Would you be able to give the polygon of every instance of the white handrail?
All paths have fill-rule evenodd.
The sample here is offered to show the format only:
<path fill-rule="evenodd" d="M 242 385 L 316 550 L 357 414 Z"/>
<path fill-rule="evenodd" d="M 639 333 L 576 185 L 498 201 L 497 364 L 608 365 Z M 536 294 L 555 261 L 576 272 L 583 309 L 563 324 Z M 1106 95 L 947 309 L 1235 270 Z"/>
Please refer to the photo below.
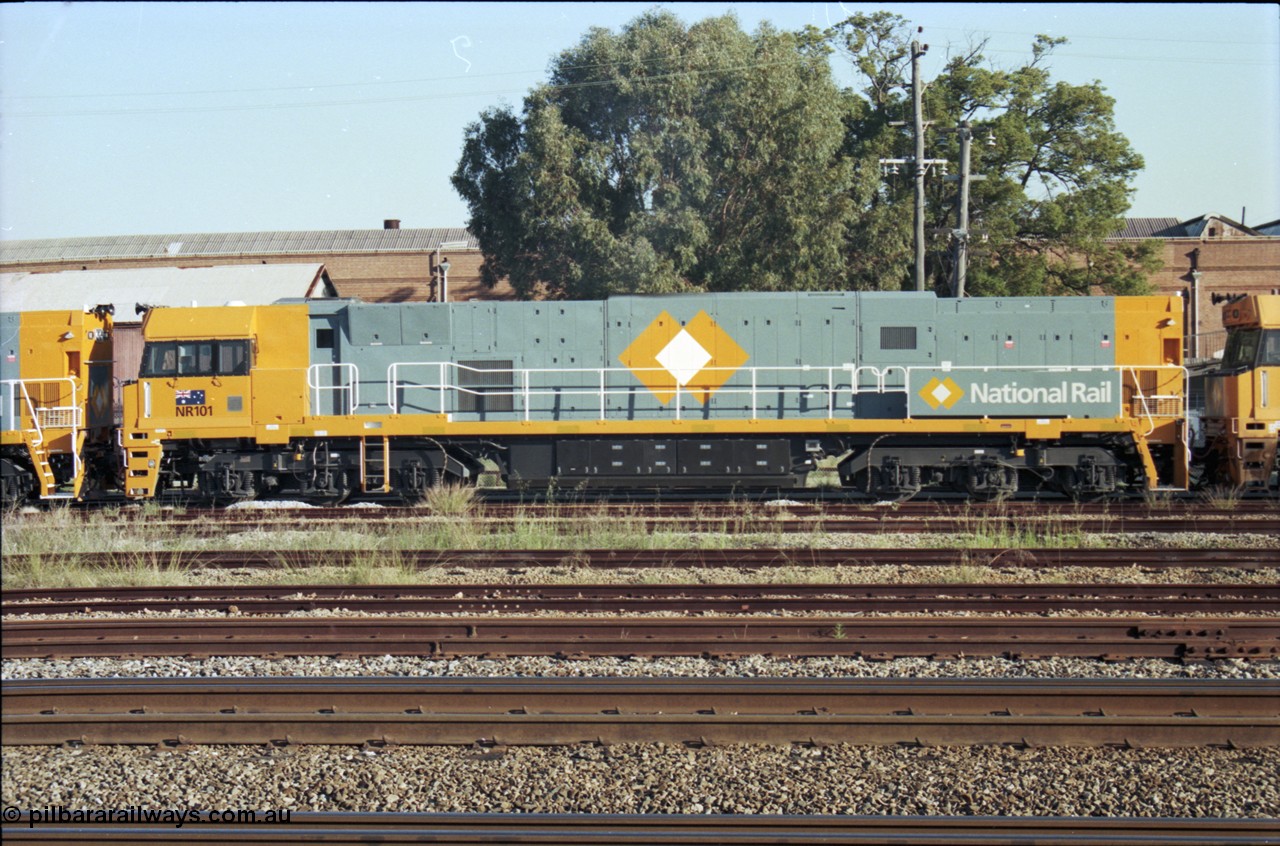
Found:
<path fill-rule="evenodd" d="M 451 412 L 446 390 L 474 396 L 507 396 L 522 407 L 510 409 L 529 421 L 538 399 L 544 397 L 593 397 L 601 420 L 608 418 L 610 397 L 633 395 L 639 386 L 633 380 L 641 373 L 670 373 L 663 367 L 504 368 L 497 371 L 466 366 L 453 362 L 396 362 L 387 369 L 388 405 L 394 414 L 401 412 L 400 392 L 417 389 L 439 392 L 439 406 L 428 412 L 445 414 Z M 749 419 L 760 418 L 760 392 L 767 389 L 760 383 L 766 374 L 780 383 L 775 387 L 784 395 L 822 392 L 827 394 L 826 415 L 834 420 L 837 399 L 844 386 L 837 384 L 837 375 L 849 377 L 848 390 L 854 399 L 860 394 L 909 394 L 917 371 L 960 373 L 985 373 L 1005 371 L 1052 373 L 1113 373 L 1119 376 L 1134 370 L 1182 370 L 1186 384 L 1185 368 L 1178 365 L 1074 365 L 984 365 L 962 366 L 917 365 L 842 365 L 817 366 L 706 367 L 702 373 L 729 373 L 738 376 L 738 384 L 724 384 L 715 389 L 716 398 L 743 396 L 749 398 Z M 705 386 L 673 383 L 666 406 L 677 421 L 683 419 L 683 399 L 690 394 L 698 394 Z M 511 375 L 509 386 L 462 386 L 457 374 L 462 372 Z M 403 381 L 405 368 L 428 367 L 436 368 L 435 384 L 416 384 Z M 546 375 L 581 375 L 594 374 L 596 384 L 563 385 L 554 383 L 538 386 Z M 787 374 L 819 372 L 826 370 L 825 385 L 782 384 Z M 872 383 L 864 386 L 860 383 L 869 377 Z M 619 379 L 610 387 L 613 376 Z"/>
<path fill-rule="evenodd" d="M 82 427 L 83 419 L 78 399 L 78 387 L 73 377 L 53 377 L 49 378 L 5 380 L 1 384 L 9 387 L 12 393 L 3 403 L 3 428 L 8 431 L 17 431 L 20 427 L 20 415 L 15 415 L 13 399 L 20 394 L 32 424 L 31 429 L 36 435 L 36 445 L 43 443 L 43 428 L 70 429 L 73 435 Z M 69 405 L 37 406 L 28 391 L 28 385 L 65 383 L 68 387 Z"/>
<path fill-rule="evenodd" d="M 338 391 L 345 392 L 348 400 L 346 415 L 354 415 L 356 409 L 359 405 L 359 372 L 357 366 L 353 363 L 329 363 L 327 364 L 312 364 L 308 369 L 308 387 L 312 392 L 314 415 L 319 415 L 320 396 L 322 391 Z M 338 371 L 339 377 L 343 374 L 349 374 L 350 378 L 348 383 L 344 384 L 339 381 L 333 385 L 321 385 L 318 380 L 321 372 L 326 369 Z"/>
<path fill-rule="evenodd" d="M 1 384 L 10 386 L 12 394 L 4 400 L 4 429 L 11 431 L 19 430 L 21 414 L 15 418 L 13 398 L 20 392 L 31 421 L 31 428 L 27 430 L 33 433 L 32 446 L 39 447 L 45 443 L 45 429 L 64 429 L 69 431 L 72 461 L 73 478 L 80 478 L 82 462 L 78 447 L 79 433 L 83 426 L 83 414 L 78 398 L 77 380 L 71 377 L 54 377 L 49 378 L 6 380 Z M 37 406 L 28 391 L 28 385 L 63 383 L 67 383 L 70 405 Z M 59 401 L 63 396 L 63 392 L 59 391 Z"/>

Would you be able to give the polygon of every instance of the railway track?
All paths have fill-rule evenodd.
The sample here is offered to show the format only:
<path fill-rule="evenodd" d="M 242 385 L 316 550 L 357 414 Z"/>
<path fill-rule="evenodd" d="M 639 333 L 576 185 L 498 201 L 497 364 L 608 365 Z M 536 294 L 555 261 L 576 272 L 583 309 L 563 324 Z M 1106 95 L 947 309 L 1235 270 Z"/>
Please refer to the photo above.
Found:
<path fill-rule="evenodd" d="M 205 611 L 251 615 L 272 615 L 322 610 L 338 610 L 375 614 L 415 614 L 544 613 L 573 614 L 681 612 L 694 615 L 758 613 L 789 614 L 822 612 L 846 614 L 895 613 L 1045 613 L 1075 611 L 1161 614 L 1280 614 L 1280 585 L 1233 585 L 1191 584 L 1139 585 L 1049 584 L 1044 585 L 868 584 L 864 585 L 776 584 L 706 585 L 475 585 L 414 585 L 367 587 L 323 585 L 218 587 L 80 588 L 11 590 L 1 593 L 0 614 L 11 615 L 102 613 L 140 613 L 163 614 Z"/>
<path fill-rule="evenodd" d="M 30 814 L 3 827 L 4 839 L 11 846 L 55 843 L 151 846 L 159 842 L 288 846 L 317 843 L 342 844 L 427 842 L 449 846 L 468 844 L 580 844 L 584 846 L 612 846 L 623 843 L 699 846 L 706 844 L 751 844 L 787 842 L 794 844 L 893 844 L 958 843 L 1009 846 L 1033 843 L 1049 846 L 1099 846 L 1103 844 L 1171 844 L 1175 846 L 1208 846 L 1212 844 L 1249 844 L 1257 846 L 1280 843 L 1275 821 L 1263 819 L 1040 817 L 913 817 L 867 816 L 506 814 L 455 814 L 292 812 L 288 824 L 248 822 L 182 826 L 140 822 L 116 825 L 89 825 L 55 822 L 29 826 Z"/>
<path fill-rule="evenodd" d="M 1075 566 L 1116 568 L 1139 567 L 1146 569 L 1207 568 L 1258 569 L 1280 567 L 1280 549 L 1231 549 L 1165 548 L 1161 549 L 979 548 L 808 548 L 774 549 L 637 550 L 601 549 L 572 549 L 478 550 L 474 549 L 312 550 L 143 551 L 5 555 L 8 566 L 18 568 L 52 560 L 85 568 L 106 568 L 129 562 L 151 562 L 162 566 L 189 569 L 245 569 L 349 566 L 357 562 L 384 561 L 387 565 L 425 569 L 437 567 L 474 569 L 576 566 L 604 570 L 669 568 L 673 569 L 876 566 L 955 566 L 959 565 L 1041 569 Z"/>
<path fill-rule="evenodd" d="M 945 503 L 863 504 L 842 502 L 801 503 L 785 500 L 774 503 L 646 503 L 608 504 L 590 503 L 550 504 L 499 502 L 479 502 L 466 511 L 465 519 L 495 531 L 504 531 L 533 522 L 570 526 L 603 520 L 625 521 L 629 526 L 649 531 L 758 533 L 816 531 L 850 533 L 969 533 L 1014 528 L 1023 533 L 1057 534 L 1066 531 L 1098 533 L 1195 531 L 1225 534 L 1280 534 L 1280 504 L 1270 501 L 1241 501 L 1230 507 L 1216 507 L 1199 502 L 1183 502 L 1152 506 L 1142 503 L 1048 504 L 1023 502 L 959 506 Z M 287 530 L 305 526 L 380 523 L 399 524 L 434 519 L 456 519 L 462 515 L 438 514 L 424 507 L 308 507 L 283 502 L 273 507 L 264 502 L 260 507 L 204 508 L 162 507 L 158 509 L 125 508 L 112 511 L 110 521 L 157 530 L 178 528 L 203 536 L 216 536 L 248 526 L 261 530 Z M 86 519 L 100 519 L 103 512 L 87 509 L 76 512 Z"/>
<path fill-rule="evenodd" d="M 1088 517 L 1036 521 L 1010 517 L 976 520 L 971 517 L 817 517 L 796 519 L 788 517 L 658 518 L 599 515 L 574 517 L 466 518 L 480 530 L 495 532 L 527 527 L 530 522 L 563 526 L 568 529 L 603 520 L 618 520 L 633 528 L 649 532 L 761 534 L 815 532 L 861 534 L 973 534 L 1008 528 L 1025 535 L 1058 535 L 1068 531 L 1080 533 L 1157 533 L 1190 532 L 1229 535 L 1280 535 L 1280 517 L 1237 518 L 1230 515 L 1144 518 Z M 370 509 L 345 509 L 338 515 L 317 513 L 318 509 L 293 516 L 277 514 L 246 519 L 217 517 L 187 520 L 159 519 L 142 523 L 148 531 L 180 528 L 184 533 L 202 537 L 218 537 L 247 527 L 260 531 L 279 531 L 363 525 L 373 522 L 409 522 L 415 518 L 394 513 L 369 519 L 364 513 Z M 120 526 L 138 525 L 125 521 Z M 446 515 L 439 519 L 457 519 Z"/>
<path fill-rule="evenodd" d="M 133 679 L 9 681 L 3 689 L 3 741 L 6 745 L 93 744 L 268 744 L 560 745 L 581 743 L 792 744 L 839 743 L 936 745 L 1017 744 L 1028 746 L 1280 746 L 1280 681 L 1229 682 L 1032 680 L 978 681 L 863 680 L 383 679 L 285 679 Z"/>
<path fill-rule="evenodd" d="M 1194 660 L 1221 658 L 1274 659 L 1280 654 L 1280 617 L 945 617 L 929 616 L 863 617 L 849 615 L 780 619 L 751 616 L 703 618 L 665 617 L 359 617 L 213 618 L 4 620 L 0 625 L 3 642 L 0 653 L 5 659 L 122 656 L 187 656 L 404 655 L 433 657 L 550 655 L 568 657 L 621 656 L 855 656 L 878 660 L 910 656 L 938 658 L 993 656 L 1014 659 L 1067 656 L 1101 659 L 1151 658 Z"/>
<path fill-rule="evenodd" d="M 545 503 L 486 497 L 482 494 L 466 511 L 469 517 L 496 519 L 518 516 L 533 518 L 599 518 L 603 515 L 671 519 L 728 519 L 745 517 L 838 518 L 886 519 L 891 518 L 966 520 L 1111 518 L 1124 519 L 1250 518 L 1276 516 L 1280 509 L 1280 500 L 1240 500 L 1220 507 L 1198 499 L 1150 505 L 1139 501 L 1101 502 L 1028 502 L 976 503 L 937 501 L 914 501 L 884 504 L 836 499 L 803 502 L 791 498 L 760 501 L 611 502 L 607 501 Z M 159 518 L 180 522 L 199 522 L 213 518 L 250 521 L 269 517 L 339 519 L 350 517 L 390 521 L 438 516 L 429 506 L 385 505 L 372 501 L 328 508 L 288 502 L 265 501 L 219 508 L 176 504 L 148 508 L 127 504 L 109 512 L 118 520 L 150 521 Z M 101 509 L 81 508 L 75 512 L 85 519 L 103 516 Z"/>

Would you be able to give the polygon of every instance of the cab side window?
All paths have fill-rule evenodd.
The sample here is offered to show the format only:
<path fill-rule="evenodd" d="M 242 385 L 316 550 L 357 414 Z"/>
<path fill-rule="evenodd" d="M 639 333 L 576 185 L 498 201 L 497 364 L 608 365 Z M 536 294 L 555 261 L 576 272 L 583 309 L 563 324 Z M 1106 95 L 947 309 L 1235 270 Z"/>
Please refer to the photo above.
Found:
<path fill-rule="evenodd" d="M 177 375 L 177 344 L 172 342 L 154 342 L 145 344 L 143 359 L 140 374 L 141 378 L 158 378 Z"/>
<path fill-rule="evenodd" d="M 1268 330 L 1263 333 L 1263 344 L 1258 360 L 1259 366 L 1280 366 L 1280 329 Z"/>
<path fill-rule="evenodd" d="M 218 342 L 218 352 L 217 375 L 236 376 L 248 375 L 250 368 L 250 342 L 246 340 L 236 340 Z"/>

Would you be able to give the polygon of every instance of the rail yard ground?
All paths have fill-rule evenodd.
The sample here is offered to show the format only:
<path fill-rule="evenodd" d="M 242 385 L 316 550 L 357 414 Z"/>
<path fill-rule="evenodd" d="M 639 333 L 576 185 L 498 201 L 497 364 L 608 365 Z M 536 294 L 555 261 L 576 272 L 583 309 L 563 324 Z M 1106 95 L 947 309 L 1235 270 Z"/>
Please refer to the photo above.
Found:
<path fill-rule="evenodd" d="M 690 586 L 687 611 L 537 609 L 538 587 L 618 587 L 615 603 L 667 585 L 721 585 L 720 600 L 739 598 L 734 617 L 759 623 L 822 619 L 826 655 L 718 647 L 704 654 L 609 654 L 587 643 L 576 653 L 388 649 L 389 654 L 335 654 L 322 644 L 290 654 L 162 654 L 139 639 L 134 654 L 101 655 L 50 640 L 44 656 L 4 658 L 7 687 L 53 679 L 373 678 L 430 681 L 471 679 L 768 680 L 842 679 L 852 685 L 892 681 L 1051 683 L 1079 680 L 1239 686 L 1240 695 L 1280 689 L 1279 637 L 1253 634 L 1252 654 L 1196 653 L 1208 630 L 1280 623 L 1274 588 L 1280 581 L 1280 539 L 1271 525 L 1277 509 L 1238 502 L 1146 503 L 1144 509 L 1107 505 L 1031 511 L 1019 504 L 921 508 L 748 503 L 695 507 L 664 515 L 640 506 L 482 506 L 466 498 L 421 509 L 240 509 L 218 513 L 166 508 L 37 511 L 4 515 L 5 641 L 24 626 L 77 618 L 98 621 L 103 629 L 145 619 L 185 624 L 375 620 L 384 612 L 320 600 L 336 587 L 353 600 L 391 584 L 405 597 L 450 585 L 437 600 L 492 602 L 496 606 L 393 612 L 401 620 L 473 621 L 477 638 L 488 624 L 513 617 L 499 600 L 521 601 L 518 616 L 535 620 L 713 620 L 726 612 L 700 610 Z M 1280 818 L 1280 708 L 1264 705 L 1260 716 L 1233 716 L 1183 704 L 1163 714 L 1120 714 L 1101 700 L 1074 717 L 1134 721 L 1131 737 L 1066 740 L 1049 734 L 975 744 L 893 734 L 937 706 L 881 709 L 878 741 L 847 742 L 810 733 L 789 743 L 688 738 L 600 737 L 547 746 L 493 736 L 434 744 L 419 738 L 368 738 L 372 743 L 162 741 L 134 744 L 81 742 L 6 745 L 0 789 L 5 807 L 233 807 L 328 812 L 819 815 Z M 923 655 L 898 642 L 873 655 L 850 647 L 862 624 L 911 618 L 969 626 L 978 618 L 1096 622 L 1110 616 L 1134 617 L 1136 638 L 1178 638 L 1179 657 L 1088 656 L 1070 652 L 1027 654 L 1025 643 L 967 655 L 963 644 L 944 643 Z M 940 602 L 926 611 L 867 605 L 855 610 L 805 610 L 784 605 L 788 590 L 840 600 L 862 585 L 936 586 Z M 979 611 L 944 607 L 946 598 L 976 591 L 1020 587 L 1049 596 L 1049 609 Z M 204 605 L 161 607 L 155 594 L 107 607 L 95 590 L 124 585 L 170 589 L 175 597 L 218 589 Z M 1139 732 L 1207 726 L 1206 718 L 1224 719 L 1224 737 L 1168 743 L 1144 743 Z M 1118 596 L 1127 585 L 1136 587 L 1127 610 L 1079 608 L 1080 597 Z M 1256 603 L 1239 612 L 1184 604 L 1210 596 Z M 623 700 L 588 717 L 601 721 L 643 713 Z M 843 716 L 798 699 L 791 711 L 818 721 Z M 36 611 L 40 591 L 78 608 Z M 505 716 L 514 728 L 540 714 L 532 705 Z M 983 718 L 1006 722 L 1025 709 L 1010 705 Z M 773 599 L 748 598 L 748 586 L 773 585 Z M 419 552 L 457 550 L 452 559 L 422 561 Z M 268 584 L 288 587 L 269 596 L 254 594 Z M 662 566 L 662 554 L 680 555 L 678 566 Z"/>

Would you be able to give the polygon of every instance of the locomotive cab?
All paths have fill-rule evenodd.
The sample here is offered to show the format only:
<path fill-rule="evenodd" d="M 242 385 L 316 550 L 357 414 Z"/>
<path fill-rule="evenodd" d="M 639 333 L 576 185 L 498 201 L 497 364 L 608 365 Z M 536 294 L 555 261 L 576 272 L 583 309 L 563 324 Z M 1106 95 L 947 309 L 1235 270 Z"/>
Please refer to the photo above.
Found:
<path fill-rule="evenodd" d="M 1205 481 L 1251 490 L 1276 489 L 1277 456 L 1280 439 L 1280 296 L 1251 295 L 1234 299 L 1224 306 L 1224 323 L 1229 333 L 1222 361 L 1217 371 L 1206 378 L 1205 428 L 1207 443 Z"/>

